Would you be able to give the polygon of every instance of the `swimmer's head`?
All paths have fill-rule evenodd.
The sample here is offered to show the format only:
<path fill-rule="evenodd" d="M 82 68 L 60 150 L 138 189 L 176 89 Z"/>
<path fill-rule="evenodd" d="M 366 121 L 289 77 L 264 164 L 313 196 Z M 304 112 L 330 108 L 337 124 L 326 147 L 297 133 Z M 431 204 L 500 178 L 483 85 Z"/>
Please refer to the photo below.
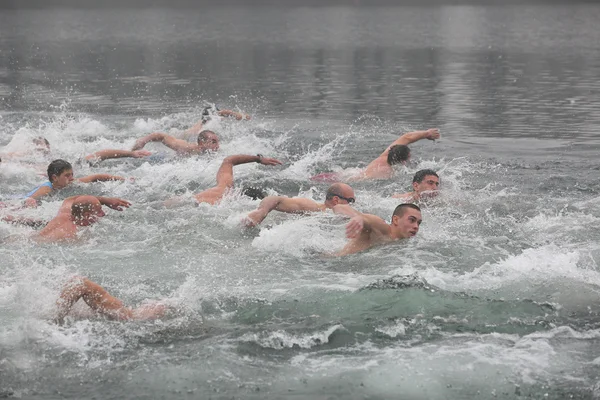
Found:
<path fill-rule="evenodd" d="M 45 138 L 41 136 L 40 136 L 33 139 L 33 143 L 36 151 L 39 151 L 46 154 L 50 152 L 50 145 L 49 141 Z"/>
<path fill-rule="evenodd" d="M 97 222 L 97 220 L 105 215 L 105 214 L 99 201 L 95 196 L 79 196 L 71 207 L 71 213 L 74 223 L 80 226 L 87 226 Z"/>
<path fill-rule="evenodd" d="M 439 189 L 440 181 L 438 174 L 434 171 L 430 169 L 426 169 L 418 171 L 414 176 L 412 185 L 414 190 L 419 194 L 422 192 L 429 192 L 432 194 L 436 194 Z"/>
<path fill-rule="evenodd" d="M 355 202 L 355 197 L 354 190 L 349 185 L 342 183 L 335 183 L 329 187 L 326 193 L 326 205 L 332 207 L 339 204 L 351 204 Z"/>
<path fill-rule="evenodd" d="M 58 159 L 51 162 L 48 167 L 47 172 L 49 180 L 54 188 L 59 189 L 64 188 L 74 181 L 73 170 L 72 165 L 68 162 L 62 159 Z"/>
<path fill-rule="evenodd" d="M 198 135 L 197 141 L 198 145 L 202 147 L 205 150 L 217 151 L 219 148 L 219 140 L 217 135 L 213 131 L 207 130 L 202 130 Z"/>
<path fill-rule="evenodd" d="M 247 187 L 242 190 L 242 194 L 246 196 L 250 197 L 254 200 L 261 200 L 267 197 L 267 193 L 262 190 L 258 188 L 252 187 Z"/>
<path fill-rule="evenodd" d="M 203 110 L 201 119 L 202 123 L 206 123 L 210 121 L 213 115 L 214 115 L 220 110 L 217 106 L 213 104 L 213 105 L 206 106 Z"/>
<path fill-rule="evenodd" d="M 395 145 L 390 148 L 387 158 L 387 163 L 391 166 L 398 164 L 405 164 L 410 158 L 410 149 L 405 145 Z"/>
<path fill-rule="evenodd" d="M 420 225 L 422 221 L 421 210 L 417 205 L 409 203 L 404 203 L 397 206 L 393 212 L 391 226 L 393 236 L 397 238 L 407 238 L 415 236 L 418 233 Z"/>

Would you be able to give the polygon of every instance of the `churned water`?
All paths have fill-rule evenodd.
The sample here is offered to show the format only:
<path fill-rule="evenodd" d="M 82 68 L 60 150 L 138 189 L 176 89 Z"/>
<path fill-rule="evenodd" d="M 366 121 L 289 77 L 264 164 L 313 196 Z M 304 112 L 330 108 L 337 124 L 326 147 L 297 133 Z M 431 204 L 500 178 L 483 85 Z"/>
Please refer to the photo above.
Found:
<path fill-rule="evenodd" d="M 124 182 L 74 185 L 38 208 L 18 212 L 35 218 L 52 219 L 65 196 L 85 193 L 121 197 L 133 203 L 124 213 L 110 210 L 101 222 L 85 230 L 80 245 L 37 245 L 25 240 L 0 246 L 0 396 L 34 399 L 71 398 L 180 398 L 441 399 L 596 398 L 600 396 L 600 270 L 599 88 L 600 6 L 572 5 L 385 7 L 210 7 L 170 10 L 165 8 L 102 10 L 2 10 L 0 21 L 0 153 L 24 151 L 33 137 L 45 136 L 51 144 L 50 156 L 30 155 L 0 163 L 0 193 L 3 200 L 15 199 L 44 181 L 44 169 L 53 158 L 72 160 L 76 176 L 104 172 L 135 178 Z M 443 194 L 423 208 L 423 224 L 417 238 L 342 258 L 323 256 L 344 246 L 344 219 L 330 214 L 301 216 L 272 213 L 258 230 L 241 230 L 239 220 L 259 203 L 234 192 L 217 206 L 161 208 L 162 200 L 212 187 L 219 164 L 226 155 L 260 153 L 281 159 L 285 165 L 272 168 L 251 164 L 235 167 L 236 187 L 259 186 L 271 193 L 323 200 L 326 185 L 308 181 L 314 173 L 365 166 L 403 131 L 439 127 L 443 139 L 412 144 L 413 160 L 389 181 L 355 183 L 357 209 L 389 219 L 396 203 L 391 194 L 409 191 L 412 174 L 423 167 L 439 171 Z M 252 114 L 251 121 L 212 121 L 209 126 L 221 137 L 221 149 L 213 155 L 178 159 L 158 145 L 147 146 L 161 157 L 107 161 L 94 168 L 76 160 L 101 148 L 130 148 L 137 137 L 158 130 L 175 134 L 198 120 L 205 101 Z M 95 318 L 72 318 L 61 328 L 51 322 L 54 301 L 62 284 L 74 274 L 87 276 L 130 305 L 160 298 L 178 311 L 163 321 L 121 323 Z M 30 234 L 31 229 L 0 224 L 0 237 Z"/>

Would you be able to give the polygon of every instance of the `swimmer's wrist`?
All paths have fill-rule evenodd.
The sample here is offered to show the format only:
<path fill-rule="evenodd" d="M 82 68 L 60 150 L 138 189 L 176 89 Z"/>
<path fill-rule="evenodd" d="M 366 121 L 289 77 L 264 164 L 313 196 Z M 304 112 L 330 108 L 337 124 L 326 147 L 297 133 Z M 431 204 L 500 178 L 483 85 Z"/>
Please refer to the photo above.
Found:
<path fill-rule="evenodd" d="M 259 153 L 260 154 L 255 155 L 259 158 L 258 159 L 256 162 L 258 163 L 262 163 L 262 161 L 264 157 L 263 155 Z"/>

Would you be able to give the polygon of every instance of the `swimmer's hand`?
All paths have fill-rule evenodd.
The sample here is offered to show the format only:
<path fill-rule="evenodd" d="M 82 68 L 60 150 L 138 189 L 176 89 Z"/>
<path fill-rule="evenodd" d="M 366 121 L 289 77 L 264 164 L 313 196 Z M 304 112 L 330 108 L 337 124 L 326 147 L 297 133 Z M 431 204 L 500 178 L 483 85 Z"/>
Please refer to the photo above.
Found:
<path fill-rule="evenodd" d="M 258 224 L 257 222 L 247 216 L 243 218 L 242 217 L 241 224 L 242 226 L 248 228 L 256 227 Z"/>
<path fill-rule="evenodd" d="M 145 150 L 133 150 L 131 154 L 131 157 L 136 158 L 141 158 L 149 156 L 153 154 L 149 151 Z"/>
<path fill-rule="evenodd" d="M 346 226 L 346 237 L 351 239 L 356 238 L 360 235 L 364 228 L 364 219 L 361 215 L 353 217 Z"/>
<path fill-rule="evenodd" d="M 282 162 L 276 159 L 267 157 L 261 157 L 259 163 L 265 165 L 282 165 Z"/>
<path fill-rule="evenodd" d="M 117 198 L 99 197 L 98 196 L 98 200 L 102 203 L 101 204 L 118 211 L 123 211 L 124 208 L 128 208 L 131 204 L 131 203 L 125 200 Z"/>
<path fill-rule="evenodd" d="M 427 134 L 426 138 L 430 140 L 435 140 L 440 138 L 440 133 L 438 128 L 427 129 Z"/>
<path fill-rule="evenodd" d="M 23 203 L 24 207 L 32 208 L 36 208 L 38 207 L 38 203 L 37 200 L 31 197 L 29 197 L 23 201 L 25 202 Z"/>

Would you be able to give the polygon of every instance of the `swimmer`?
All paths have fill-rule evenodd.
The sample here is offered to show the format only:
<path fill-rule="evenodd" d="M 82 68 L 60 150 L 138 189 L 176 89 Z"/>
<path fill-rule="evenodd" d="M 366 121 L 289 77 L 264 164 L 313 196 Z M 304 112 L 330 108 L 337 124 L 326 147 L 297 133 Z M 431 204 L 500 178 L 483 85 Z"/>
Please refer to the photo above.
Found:
<path fill-rule="evenodd" d="M 249 155 L 234 155 L 226 157 L 223 161 L 217 173 L 216 180 L 218 185 L 194 195 L 194 199 L 197 204 L 206 203 L 213 205 L 219 203 L 226 194 L 234 187 L 233 174 L 233 167 L 237 165 L 255 162 L 265 165 L 273 166 L 282 164 L 280 161 L 272 158 L 264 157 L 260 154 L 255 156 Z M 256 188 L 247 188 L 242 192 L 252 198 L 265 198 L 264 193 Z M 171 207 L 179 205 L 185 201 L 184 197 L 180 196 L 167 200 L 162 205 L 166 207 Z"/>
<path fill-rule="evenodd" d="M 164 317 L 168 309 L 164 304 L 158 303 L 154 303 L 146 304 L 134 309 L 125 306 L 122 301 L 112 296 L 101 286 L 84 277 L 76 276 L 69 280 L 63 288 L 56 303 L 57 312 L 54 321 L 58 324 L 63 325 L 64 319 L 69 313 L 73 306 L 79 299 L 83 299 L 88 306 L 96 313 L 113 320 L 123 321 L 134 320 L 154 320 Z"/>
<path fill-rule="evenodd" d="M 41 136 L 32 139 L 32 147 L 26 151 L 22 152 L 18 152 L 0 153 L 0 157 L 1 157 L 5 160 L 11 160 L 20 158 L 34 154 L 39 154 L 48 155 L 50 152 L 50 142 L 45 138 Z"/>
<path fill-rule="evenodd" d="M 431 198 L 437 196 L 439 193 L 440 180 L 438 174 L 434 171 L 430 169 L 426 169 L 416 172 L 412 180 L 413 191 L 408 193 L 391 195 L 394 198 L 399 198 L 406 202 L 415 202 L 425 198 Z"/>
<path fill-rule="evenodd" d="M 338 205 L 347 205 L 355 202 L 355 195 L 353 190 L 349 185 L 342 183 L 335 183 L 328 188 L 324 203 L 319 203 L 307 198 L 290 198 L 282 196 L 269 196 L 263 199 L 257 209 L 247 215 L 242 222 L 246 227 L 253 227 L 261 223 L 267 216 L 270 212 L 274 210 L 287 213 L 303 214 L 313 212 L 320 212 L 333 208 Z"/>
<path fill-rule="evenodd" d="M 225 109 L 221 110 L 215 104 L 211 104 L 203 109 L 202 116 L 201 120 L 194 125 L 190 128 L 183 132 L 181 136 L 186 140 L 190 137 L 196 135 L 204 129 L 204 125 L 216 117 L 227 117 L 234 118 L 238 120 L 250 120 L 251 116 L 247 114 L 230 110 Z"/>
<path fill-rule="evenodd" d="M 167 147 L 173 150 L 180 156 L 188 156 L 202 154 L 211 151 L 217 151 L 219 148 L 219 140 L 216 134 L 209 130 L 204 130 L 199 132 L 197 138 L 197 143 L 190 143 L 184 140 L 176 138 L 167 134 L 158 132 L 150 134 L 137 140 L 132 148 L 132 151 L 141 150 L 148 142 L 161 142 Z"/>
<path fill-rule="evenodd" d="M 223 161 L 217 173 L 217 186 L 213 187 L 195 195 L 194 197 L 197 203 L 203 203 L 216 204 L 221 201 L 224 195 L 233 188 L 234 184 L 233 177 L 233 167 L 237 165 L 255 162 L 264 165 L 273 166 L 282 164 L 281 161 L 271 158 L 265 157 L 260 154 L 255 156 L 249 155 L 234 155 L 226 157 Z"/>
<path fill-rule="evenodd" d="M 37 206 L 37 200 L 52 193 L 57 190 L 63 189 L 75 181 L 86 183 L 106 181 L 116 181 L 114 180 L 125 181 L 123 177 L 106 174 L 96 174 L 80 178 L 74 178 L 72 165 L 68 162 L 60 159 L 51 162 L 48 166 L 47 173 L 49 181 L 39 186 L 26 195 L 25 205 L 34 207 Z"/>
<path fill-rule="evenodd" d="M 128 201 L 117 198 L 99 197 L 87 195 L 82 196 L 75 196 L 65 199 L 62 204 L 56 217 L 49 222 L 43 229 L 33 236 L 33 239 L 38 242 L 64 242 L 73 241 L 77 239 L 78 228 L 91 225 L 97 222 L 101 217 L 106 216 L 101 206 L 105 206 L 120 211 L 130 206 Z"/>
<path fill-rule="evenodd" d="M 382 154 L 370 163 L 361 171 L 347 178 L 346 181 L 359 181 L 373 179 L 388 179 L 392 177 L 394 173 L 393 166 L 399 164 L 405 164 L 409 161 L 411 154 L 407 145 L 423 139 L 435 140 L 440 138 L 439 129 L 435 128 L 424 131 L 417 131 L 406 133 L 401 136 L 390 145 L 386 149 Z M 341 174 L 333 173 L 325 173 L 311 177 L 311 180 L 332 182 L 342 180 Z"/>
<path fill-rule="evenodd" d="M 422 220 L 420 208 L 413 204 L 408 204 L 404 203 L 397 206 L 393 212 L 391 224 L 387 224 L 383 219 L 375 215 L 369 214 L 365 214 L 355 211 L 356 215 L 352 217 L 346 226 L 346 236 L 351 240 L 336 256 L 343 256 L 363 251 L 372 247 L 389 243 L 401 239 L 405 239 L 415 236 L 418 232 Z"/>

